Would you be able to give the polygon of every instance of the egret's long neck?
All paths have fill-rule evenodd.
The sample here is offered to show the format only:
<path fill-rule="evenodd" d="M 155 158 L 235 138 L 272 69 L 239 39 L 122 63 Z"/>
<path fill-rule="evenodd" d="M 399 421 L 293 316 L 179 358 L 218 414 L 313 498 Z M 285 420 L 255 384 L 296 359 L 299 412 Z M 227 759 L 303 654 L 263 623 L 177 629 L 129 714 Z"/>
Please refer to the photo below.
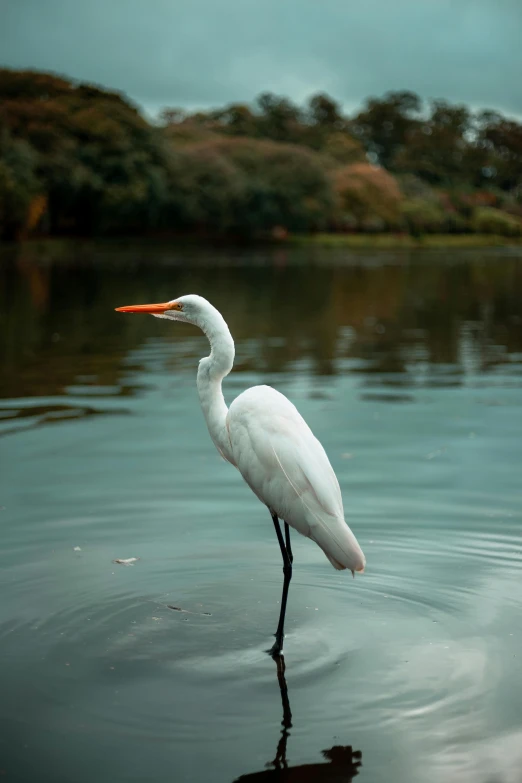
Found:
<path fill-rule="evenodd" d="M 197 378 L 197 387 L 201 405 L 211 437 L 217 448 L 224 457 L 231 461 L 230 445 L 226 425 L 226 418 L 228 411 L 222 392 L 222 379 L 232 370 L 235 352 L 233 339 L 227 325 L 221 314 L 213 307 L 211 314 L 199 325 L 206 335 L 210 343 L 211 349 L 210 355 L 200 361 Z"/>

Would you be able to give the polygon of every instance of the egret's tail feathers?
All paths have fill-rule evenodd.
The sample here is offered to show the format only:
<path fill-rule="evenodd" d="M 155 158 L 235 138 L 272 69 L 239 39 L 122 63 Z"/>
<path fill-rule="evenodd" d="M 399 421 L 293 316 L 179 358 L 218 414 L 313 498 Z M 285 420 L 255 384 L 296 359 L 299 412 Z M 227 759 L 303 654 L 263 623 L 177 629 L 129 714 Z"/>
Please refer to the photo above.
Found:
<path fill-rule="evenodd" d="M 325 554 L 328 559 L 332 565 L 336 570 L 346 570 L 347 566 L 346 566 L 342 564 L 333 557 L 327 553 L 325 551 Z"/>
<path fill-rule="evenodd" d="M 321 548 L 332 565 L 338 570 L 349 569 L 353 572 L 363 572 L 366 564 L 365 557 L 353 533 L 344 520 L 330 518 L 326 520 L 319 520 L 311 527 L 310 536 Z"/>

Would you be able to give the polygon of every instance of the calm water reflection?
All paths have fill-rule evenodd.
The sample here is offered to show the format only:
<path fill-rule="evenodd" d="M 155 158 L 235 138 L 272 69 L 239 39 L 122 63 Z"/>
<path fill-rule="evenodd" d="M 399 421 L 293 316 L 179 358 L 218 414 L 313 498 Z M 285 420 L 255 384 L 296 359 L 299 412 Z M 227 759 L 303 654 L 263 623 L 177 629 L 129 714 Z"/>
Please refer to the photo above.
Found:
<path fill-rule="evenodd" d="M 110 781 L 344 781 L 518 783 L 522 778 L 522 677 L 520 673 L 522 590 L 521 488 L 522 394 L 522 260 L 515 254 L 358 254 L 310 251 L 182 251 L 159 245 L 36 246 L 0 252 L 2 496 L 0 566 L 0 769 L 8 780 L 88 783 Z M 287 616 L 286 680 L 264 653 L 277 620 L 282 568 L 270 518 L 233 469 L 218 459 L 206 432 L 195 392 L 196 364 L 206 351 L 205 339 L 193 327 L 113 313 L 114 306 L 138 301 L 159 301 L 192 291 L 206 296 L 223 311 L 237 341 L 237 367 L 225 385 L 228 398 L 259 381 L 275 385 L 294 401 L 323 442 L 341 481 L 347 516 L 368 558 L 367 574 L 355 580 L 335 572 L 311 542 L 294 539 L 295 566 Z M 113 564 L 114 558 L 140 557 L 132 568 Z"/>

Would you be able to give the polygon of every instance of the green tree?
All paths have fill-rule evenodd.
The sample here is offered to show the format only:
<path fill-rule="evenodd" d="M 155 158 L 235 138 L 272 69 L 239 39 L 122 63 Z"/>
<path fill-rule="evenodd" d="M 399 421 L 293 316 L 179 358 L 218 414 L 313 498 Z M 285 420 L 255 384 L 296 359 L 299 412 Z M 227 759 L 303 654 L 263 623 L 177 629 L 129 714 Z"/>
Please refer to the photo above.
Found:
<path fill-rule="evenodd" d="M 344 129 L 346 125 L 346 121 L 341 112 L 339 103 L 326 94 L 322 93 L 318 93 L 310 98 L 308 104 L 308 110 L 310 122 L 317 127 L 327 130 L 327 132 L 331 132 Z"/>
<path fill-rule="evenodd" d="M 303 118 L 301 109 L 294 104 L 287 98 L 275 95 L 267 92 L 260 95 L 256 102 L 260 114 L 258 125 L 261 136 L 277 141 L 298 143 L 302 134 Z"/>
<path fill-rule="evenodd" d="M 453 106 L 444 101 L 433 101 L 429 119 L 422 123 L 415 124 L 408 132 L 405 143 L 392 160 L 392 165 L 395 170 L 414 174 L 433 184 L 455 184 L 463 181 L 468 174 L 468 153 L 470 149 L 470 142 L 467 135 L 471 129 L 471 117 L 468 108 L 459 105 Z"/>
<path fill-rule="evenodd" d="M 407 91 L 387 92 L 383 98 L 372 98 L 368 99 L 364 108 L 351 122 L 351 130 L 354 136 L 361 141 L 367 151 L 372 154 L 381 165 L 388 168 L 396 156 L 406 144 L 408 136 L 419 123 L 418 115 L 421 109 L 421 100 L 415 93 Z"/>
<path fill-rule="evenodd" d="M 31 203 L 34 198 L 41 190 L 41 186 L 36 175 L 36 157 L 29 144 L 24 141 L 14 139 L 4 128 L 0 133 L 0 238 L 7 239 L 13 239 L 22 233 L 27 223 L 28 215 Z"/>
<path fill-rule="evenodd" d="M 244 136 L 255 137 L 259 135 L 258 119 L 247 105 L 241 104 L 232 104 L 224 109 L 214 112 L 212 116 L 216 120 L 220 131 L 235 136 Z"/>
<path fill-rule="evenodd" d="M 165 200 L 169 151 L 160 131 L 151 127 L 131 104 L 121 96 L 87 84 L 77 85 L 52 75 L 2 69 L 0 73 L 0 126 L 9 131 L 14 140 L 24 143 L 30 147 L 35 175 L 48 199 L 49 219 L 51 232 L 74 232 L 141 231 L 159 226 L 162 204 Z"/>
<path fill-rule="evenodd" d="M 477 133 L 476 146 L 485 154 L 482 169 L 482 179 L 492 182 L 505 191 L 522 187 L 522 124 L 504 117 L 497 112 L 487 111 L 479 114 L 477 120 Z"/>

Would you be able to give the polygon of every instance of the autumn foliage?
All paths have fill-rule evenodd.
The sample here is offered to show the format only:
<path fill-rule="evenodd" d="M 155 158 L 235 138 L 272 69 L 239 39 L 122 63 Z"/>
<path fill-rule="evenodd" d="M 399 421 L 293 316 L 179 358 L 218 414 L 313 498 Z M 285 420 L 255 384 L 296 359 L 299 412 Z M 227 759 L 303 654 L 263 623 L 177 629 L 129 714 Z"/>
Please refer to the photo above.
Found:
<path fill-rule="evenodd" d="M 427 111 L 420 98 L 411 92 L 390 93 L 381 98 L 370 98 L 355 117 L 346 117 L 338 103 L 324 93 L 313 96 L 304 107 L 270 93 L 262 94 L 253 105 L 235 104 L 216 110 L 188 114 L 181 109 L 165 109 L 156 125 L 145 120 L 136 107 L 120 94 L 45 73 L 0 69 L 0 237 L 10 239 L 39 234 L 136 234 L 166 232 L 245 238 L 285 236 L 287 232 L 342 231 L 409 231 L 417 235 L 429 231 L 481 231 L 516 236 L 522 234 L 522 126 L 494 112 L 471 113 L 466 107 L 435 100 Z"/>
<path fill-rule="evenodd" d="M 368 230 L 382 230 L 387 227 L 398 227 L 400 223 L 400 207 L 403 197 L 396 179 L 382 167 L 372 164 L 362 162 L 353 164 L 337 169 L 333 176 L 333 185 L 339 201 L 341 219 L 351 220 L 353 227 Z"/>

